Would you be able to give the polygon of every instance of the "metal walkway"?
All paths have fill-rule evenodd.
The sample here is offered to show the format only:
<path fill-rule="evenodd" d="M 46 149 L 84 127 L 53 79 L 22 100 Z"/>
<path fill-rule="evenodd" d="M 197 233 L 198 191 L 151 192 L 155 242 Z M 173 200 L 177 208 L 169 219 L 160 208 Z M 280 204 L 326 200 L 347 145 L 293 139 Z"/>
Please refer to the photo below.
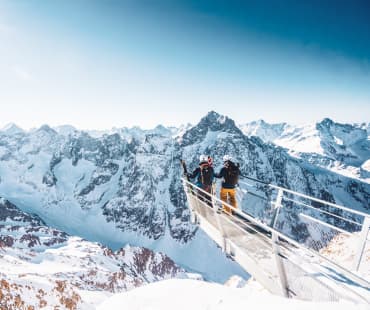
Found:
<path fill-rule="evenodd" d="M 192 221 L 197 224 L 233 259 L 261 284 L 272 293 L 291 298 L 315 301 L 338 301 L 343 299 L 370 304 L 370 243 L 369 239 L 370 215 L 343 207 L 250 178 L 249 182 L 241 182 L 238 191 L 238 210 L 222 201 L 215 195 L 211 195 L 182 178 L 192 216 Z M 351 260 L 337 261 L 338 255 L 331 253 L 327 246 L 336 241 L 335 249 L 339 248 L 342 238 L 350 238 L 351 245 L 356 242 L 356 251 L 350 255 Z M 225 213 L 222 209 L 222 203 L 233 210 L 232 214 Z"/>

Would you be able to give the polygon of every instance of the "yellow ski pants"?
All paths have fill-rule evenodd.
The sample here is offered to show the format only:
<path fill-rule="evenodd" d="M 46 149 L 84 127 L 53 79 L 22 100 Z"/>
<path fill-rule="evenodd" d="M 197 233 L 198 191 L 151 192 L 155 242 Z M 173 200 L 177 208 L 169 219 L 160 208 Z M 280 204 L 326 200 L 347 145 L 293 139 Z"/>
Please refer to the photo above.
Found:
<path fill-rule="evenodd" d="M 237 208 L 236 194 L 236 190 L 235 188 L 233 189 L 221 188 L 220 197 L 221 200 L 227 203 L 236 208 Z M 229 214 L 231 214 L 231 208 L 225 205 L 223 205 L 223 211 Z"/>

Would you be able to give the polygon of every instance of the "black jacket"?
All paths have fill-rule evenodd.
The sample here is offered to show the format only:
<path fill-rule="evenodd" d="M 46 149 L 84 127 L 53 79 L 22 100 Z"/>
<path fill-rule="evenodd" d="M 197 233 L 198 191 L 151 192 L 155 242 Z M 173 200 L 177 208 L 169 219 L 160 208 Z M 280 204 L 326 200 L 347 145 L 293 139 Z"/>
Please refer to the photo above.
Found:
<path fill-rule="evenodd" d="M 234 163 L 228 162 L 220 171 L 218 174 L 216 173 L 213 175 L 217 178 L 223 178 L 222 187 L 228 189 L 233 189 L 236 187 L 237 183 L 235 185 L 234 181 L 233 183 L 229 176 L 228 169 L 230 169 L 229 166 L 234 165 L 235 169 L 237 169 L 237 173 L 238 177 L 240 176 L 240 172 L 239 165 L 235 165 Z"/>
<path fill-rule="evenodd" d="M 201 169 L 202 168 L 198 167 L 192 172 L 194 173 L 188 173 L 187 176 L 191 179 L 197 178 L 197 184 L 195 184 L 199 187 L 203 187 L 204 185 L 203 183 L 202 185 L 202 180 Z M 214 171 L 213 168 L 208 166 L 211 171 L 211 180 L 213 180 L 214 175 Z"/>

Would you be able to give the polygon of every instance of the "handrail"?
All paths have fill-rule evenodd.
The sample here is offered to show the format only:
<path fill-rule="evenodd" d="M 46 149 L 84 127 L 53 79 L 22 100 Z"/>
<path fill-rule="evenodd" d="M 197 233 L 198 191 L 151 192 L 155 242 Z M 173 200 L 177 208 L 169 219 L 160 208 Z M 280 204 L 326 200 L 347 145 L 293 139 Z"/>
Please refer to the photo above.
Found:
<path fill-rule="evenodd" d="M 221 200 L 217 197 L 205 191 L 199 187 L 187 180 L 183 178 L 182 177 L 182 181 L 187 184 L 206 195 L 223 205 L 225 205 L 233 210 L 234 212 L 248 220 L 253 222 L 258 225 L 259 225 L 266 230 L 272 232 L 272 228 L 262 223 L 261 223 L 254 218 L 246 214 L 239 209 Z"/>
<path fill-rule="evenodd" d="M 298 201 L 288 198 L 285 197 L 286 200 L 303 206 L 314 210 L 331 216 L 345 221 L 351 223 L 355 225 L 362 226 L 362 224 L 346 218 L 329 212 L 325 210 L 320 209 L 311 205 L 306 204 L 300 201 Z"/>
<path fill-rule="evenodd" d="M 265 182 L 251 177 L 241 174 L 239 175 L 243 178 L 244 178 L 260 183 L 266 185 L 270 185 L 270 183 Z"/>
<path fill-rule="evenodd" d="M 370 214 L 356 210 L 352 209 L 339 205 L 313 197 L 294 191 L 289 189 L 272 184 L 267 183 L 253 178 L 242 175 L 241 176 L 243 177 L 257 182 L 268 186 L 275 189 L 280 189 L 288 193 L 317 202 L 337 208 L 352 213 L 362 216 L 366 217 L 370 217 Z M 247 183 L 239 180 L 239 183 L 246 184 L 247 186 L 251 186 Z"/>
<path fill-rule="evenodd" d="M 240 216 L 252 222 L 257 225 L 258 225 L 265 230 L 271 233 L 273 232 L 277 234 L 279 237 L 283 238 L 292 243 L 300 247 L 302 247 L 302 245 L 298 243 L 294 240 L 284 234 L 265 224 L 259 221 L 258 221 L 253 217 L 245 213 L 239 209 L 233 206 L 226 202 L 221 200 L 217 197 L 211 194 L 204 190 L 187 180 L 183 178 L 181 178 L 182 181 L 187 184 L 206 195 L 218 202 L 226 206 L 231 209 Z"/>
<path fill-rule="evenodd" d="M 333 261 L 332 260 L 294 240 L 288 236 L 272 227 L 269 226 L 257 220 L 253 217 L 247 214 L 241 210 L 232 206 L 232 205 L 205 191 L 189 181 L 183 178 L 182 177 L 182 182 L 186 185 L 192 187 L 191 191 L 197 191 L 201 192 L 209 197 L 210 201 L 214 201 L 226 206 L 230 208 L 235 213 L 239 216 L 249 221 L 254 225 L 259 227 L 272 235 L 274 234 L 277 238 L 277 240 L 281 239 L 298 248 L 307 254 L 312 255 L 321 259 L 330 264 L 350 279 L 362 285 L 362 286 L 370 288 L 370 282 L 346 268 Z M 276 187 L 282 190 L 285 188 Z M 200 201 L 202 202 L 206 205 L 205 201 Z M 290 252 L 292 250 L 287 248 Z"/>
<path fill-rule="evenodd" d="M 360 218 L 355 221 L 349 218 L 346 218 L 343 214 L 343 217 L 339 215 L 329 211 L 312 205 L 311 206 L 301 201 L 297 201 L 297 198 L 291 198 L 284 195 L 284 200 L 290 201 L 296 204 L 302 205 L 306 207 L 311 208 L 321 213 L 328 214 L 334 218 L 338 218 L 354 225 L 361 227 L 361 237 L 358 243 L 357 261 L 355 262 L 356 270 L 357 271 L 359 270 L 362 257 L 364 253 L 366 243 L 370 228 L 370 214 L 352 209 L 339 205 L 332 203 L 290 190 L 282 187 L 271 184 L 266 184 L 266 183 L 253 178 L 247 177 L 247 178 L 266 185 L 270 187 L 278 190 L 280 194 L 289 193 L 296 196 L 301 197 L 305 199 L 310 201 L 314 201 L 318 202 L 324 206 L 329 207 L 336 208 L 336 210 L 341 210 L 346 212 L 346 213 L 363 217 L 362 224 Z M 245 184 L 249 187 L 253 187 L 254 186 L 240 180 L 240 183 Z M 336 231 L 341 231 L 340 227 L 335 227 Z M 271 201 L 272 205 L 275 202 Z M 323 222 L 320 223 L 323 225 Z"/>

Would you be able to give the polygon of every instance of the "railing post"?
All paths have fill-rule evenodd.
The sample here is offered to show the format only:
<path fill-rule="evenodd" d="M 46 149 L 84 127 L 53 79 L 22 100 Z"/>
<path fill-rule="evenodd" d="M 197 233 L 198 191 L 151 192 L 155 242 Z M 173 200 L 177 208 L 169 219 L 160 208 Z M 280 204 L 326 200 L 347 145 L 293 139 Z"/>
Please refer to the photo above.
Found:
<path fill-rule="evenodd" d="M 289 293 L 287 280 L 286 273 L 283 262 L 278 243 L 278 235 L 273 230 L 272 235 L 272 245 L 276 263 L 278 274 L 280 280 L 281 292 L 284 297 L 289 298 Z"/>
<path fill-rule="evenodd" d="M 193 203 L 192 190 L 188 184 L 186 184 L 182 179 L 182 182 L 185 194 L 187 198 L 187 201 L 189 205 L 190 217 L 190 222 L 193 224 L 198 224 L 198 219 L 194 209 Z"/>
<path fill-rule="evenodd" d="M 280 280 L 281 292 L 284 297 L 289 298 L 288 284 L 287 281 L 286 273 L 283 262 L 278 243 L 278 237 L 277 233 L 273 231 L 272 234 L 272 243 L 273 251 L 275 258 L 278 274 Z M 279 213 L 282 206 L 283 193 L 283 189 L 279 188 L 277 197 L 275 202 L 274 209 L 274 213 L 271 226 L 274 230 L 276 226 Z"/>
<path fill-rule="evenodd" d="M 365 248 L 367 240 L 368 233 L 370 228 L 370 217 L 365 217 L 364 220 L 360 234 L 359 239 L 359 244 L 358 249 L 355 260 L 355 270 L 358 271 L 361 263 L 362 258 Z"/>
<path fill-rule="evenodd" d="M 223 252 L 227 253 L 227 243 L 225 231 L 221 223 L 220 217 L 222 213 L 222 205 L 220 206 L 221 210 L 219 210 L 218 203 L 216 203 L 217 201 L 213 198 L 217 195 L 215 195 L 216 192 L 215 187 L 213 187 L 211 199 L 212 203 L 212 208 L 214 212 L 214 216 L 215 216 L 218 229 L 221 234 L 223 241 L 223 246 L 222 248 Z"/>
<path fill-rule="evenodd" d="M 280 209 L 282 207 L 283 189 L 279 188 L 277 197 L 275 203 L 274 209 L 274 213 L 271 225 L 272 228 L 275 228 Z"/>

